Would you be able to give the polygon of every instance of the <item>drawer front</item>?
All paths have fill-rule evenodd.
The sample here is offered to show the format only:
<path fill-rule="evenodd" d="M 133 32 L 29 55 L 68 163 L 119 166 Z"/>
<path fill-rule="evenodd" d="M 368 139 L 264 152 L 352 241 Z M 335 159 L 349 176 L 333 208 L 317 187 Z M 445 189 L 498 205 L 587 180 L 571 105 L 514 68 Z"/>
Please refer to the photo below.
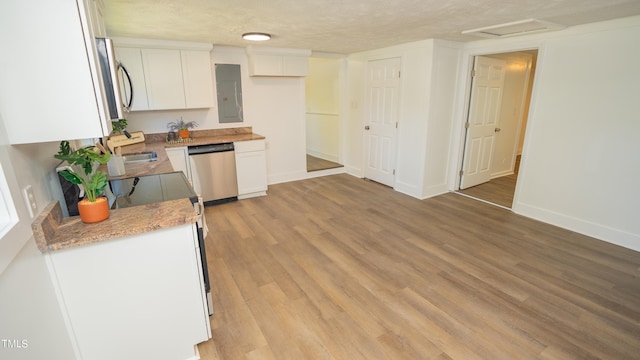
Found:
<path fill-rule="evenodd" d="M 265 149 L 265 140 L 253 140 L 249 141 L 242 141 L 236 142 L 234 143 L 235 151 L 238 153 L 256 151 L 264 151 Z"/>

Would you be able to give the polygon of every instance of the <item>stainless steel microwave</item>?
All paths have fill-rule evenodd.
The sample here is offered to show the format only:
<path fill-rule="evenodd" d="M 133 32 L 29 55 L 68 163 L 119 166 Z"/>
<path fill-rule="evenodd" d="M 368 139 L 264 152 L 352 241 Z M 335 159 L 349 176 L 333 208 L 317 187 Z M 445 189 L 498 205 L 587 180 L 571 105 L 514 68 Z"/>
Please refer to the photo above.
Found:
<path fill-rule="evenodd" d="M 101 76 L 105 92 L 105 99 L 110 119 L 114 121 L 125 117 L 125 112 L 128 112 L 133 100 L 133 85 L 130 77 L 125 67 L 115 59 L 115 55 L 112 40 L 107 38 L 96 38 L 96 45 Z M 125 84 L 121 94 L 119 77 L 123 77 L 122 83 Z"/>

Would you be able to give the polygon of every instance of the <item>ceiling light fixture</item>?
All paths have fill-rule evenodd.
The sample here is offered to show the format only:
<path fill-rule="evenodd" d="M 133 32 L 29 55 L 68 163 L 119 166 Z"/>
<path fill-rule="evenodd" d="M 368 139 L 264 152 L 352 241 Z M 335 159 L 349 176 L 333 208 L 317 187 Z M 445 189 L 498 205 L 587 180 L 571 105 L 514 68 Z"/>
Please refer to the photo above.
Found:
<path fill-rule="evenodd" d="M 271 39 L 271 35 L 267 33 L 255 32 L 251 32 L 247 33 L 244 33 L 242 36 L 243 39 L 253 41 L 265 41 Z"/>

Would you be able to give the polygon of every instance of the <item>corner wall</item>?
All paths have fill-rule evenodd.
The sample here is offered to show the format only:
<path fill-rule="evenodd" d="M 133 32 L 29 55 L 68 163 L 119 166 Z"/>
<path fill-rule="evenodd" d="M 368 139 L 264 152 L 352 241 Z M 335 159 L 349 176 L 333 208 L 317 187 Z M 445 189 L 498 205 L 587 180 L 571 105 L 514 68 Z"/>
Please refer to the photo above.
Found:
<path fill-rule="evenodd" d="M 637 102 L 640 97 L 640 45 L 640 16 L 580 26 L 560 31 L 509 39 L 481 41 L 468 44 L 465 56 L 539 47 L 540 51 L 520 172 L 513 209 L 517 213 L 629 248 L 640 251 L 640 193 L 637 189 L 640 178 L 640 136 L 640 113 Z M 458 136 L 462 132 L 462 112 L 460 110 L 455 123 Z M 459 159 L 461 146 L 458 142 L 454 159 Z M 459 94 L 464 93 L 465 84 L 461 83 L 458 88 Z M 464 108 L 463 102 L 459 101 L 458 108 Z M 451 190 L 456 187 L 452 181 Z"/>
<path fill-rule="evenodd" d="M 2 247 L 3 251 L 0 255 L 3 265 L 0 269 L 0 339 L 11 342 L 11 347 L 0 342 L 0 359 L 75 359 L 74 351 L 62 315 L 46 264 L 45 257 L 37 248 L 30 227 L 31 222 L 20 190 L 27 185 L 32 186 L 38 209 L 43 209 L 52 199 L 48 175 L 58 161 L 52 158 L 57 151 L 58 143 L 31 144 L 14 146 L 8 145 L 4 124 L 0 116 L 0 160 L 19 219 L 17 227 L 4 236 L 0 241 L 13 246 Z"/>
<path fill-rule="evenodd" d="M 362 164 L 366 159 L 364 147 L 362 124 L 366 113 L 364 97 L 367 62 L 375 60 L 396 57 L 401 58 L 400 103 L 397 137 L 397 148 L 395 190 L 417 198 L 424 198 L 437 195 L 448 191 L 449 167 L 449 152 L 451 137 L 451 119 L 453 115 L 459 53 L 461 44 L 431 39 L 350 55 L 349 62 L 350 89 L 348 101 L 352 110 L 348 117 L 349 130 L 347 134 L 349 141 L 357 145 L 348 147 L 347 158 L 351 169 L 357 168 L 359 176 L 363 176 Z"/>

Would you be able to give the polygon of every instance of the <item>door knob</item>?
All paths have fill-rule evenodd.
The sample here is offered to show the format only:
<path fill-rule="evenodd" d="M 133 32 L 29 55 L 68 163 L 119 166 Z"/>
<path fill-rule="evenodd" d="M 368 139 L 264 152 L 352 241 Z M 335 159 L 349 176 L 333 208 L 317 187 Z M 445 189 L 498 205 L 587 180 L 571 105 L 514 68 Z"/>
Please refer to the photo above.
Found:
<path fill-rule="evenodd" d="M 495 128 L 494 132 L 496 132 L 496 133 L 501 131 L 501 129 L 499 128 Z"/>
<path fill-rule="evenodd" d="M 369 124 L 368 126 L 367 124 L 364 128 L 365 130 L 369 130 L 370 128 Z"/>

